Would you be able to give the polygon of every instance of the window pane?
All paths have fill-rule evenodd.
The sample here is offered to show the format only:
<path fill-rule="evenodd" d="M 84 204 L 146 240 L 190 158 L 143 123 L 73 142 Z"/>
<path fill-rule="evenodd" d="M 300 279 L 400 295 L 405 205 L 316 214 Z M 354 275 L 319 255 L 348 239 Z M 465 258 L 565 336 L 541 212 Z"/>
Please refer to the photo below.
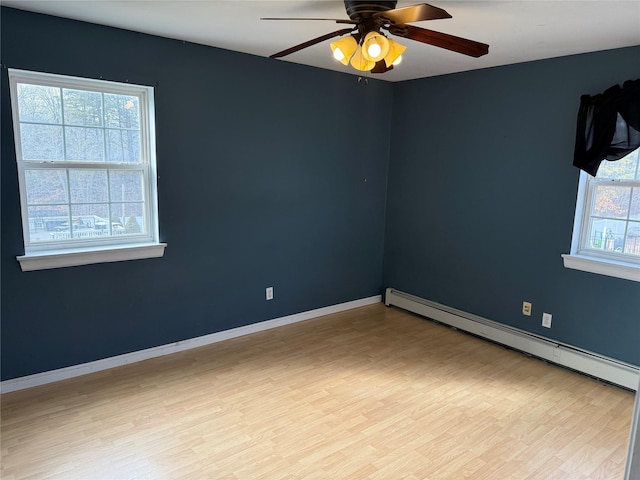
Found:
<path fill-rule="evenodd" d="M 126 219 L 124 225 L 124 234 L 135 234 L 146 233 L 146 227 L 144 223 L 143 204 L 139 203 L 129 203 L 121 206 L 124 211 Z"/>
<path fill-rule="evenodd" d="M 141 202 L 143 199 L 143 176 L 141 171 L 125 171 L 109 170 L 110 180 L 110 198 L 112 202 Z"/>
<path fill-rule="evenodd" d="M 59 206 L 42 206 L 28 207 L 30 242 L 35 242 L 50 241 L 56 239 L 56 235 L 69 230 L 69 208 L 66 204 Z"/>
<path fill-rule="evenodd" d="M 114 127 L 137 130 L 140 128 L 139 119 L 139 102 L 137 97 L 125 95 L 104 94 L 105 110 L 105 122 L 107 127 Z"/>
<path fill-rule="evenodd" d="M 63 150 L 62 131 L 62 127 L 49 125 L 20 124 L 22 155 L 23 159 L 28 160 L 60 160 L 64 158 Z"/>
<path fill-rule="evenodd" d="M 102 126 L 102 94 L 98 92 L 65 89 L 63 90 L 64 110 L 64 121 L 65 125 L 97 126 Z"/>
<path fill-rule="evenodd" d="M 140 163 L 140 134 L 138 131 L 126 130 L 107 130 L 107 161 L 111 162 L 134 163 Z"/>
<path fill-rule="evenodd" d="M 632 180 L 637 177 L 638 163 L 638 159 L 637 152 L 632 152 L 632 153 L 623 158 L 616 161 L 603 161 L 600 166 L 597 173 L 597 178 L 621 179 Z"/>
<path fill-rule="evenodd" d="M 48 169 L 46 170 L 26 170 L 25 174 L 27 201 L 28 205 L 37 204 L 56 204 L 68 202 L 68 188 L 66 170 L 60 169 Z"/>
<path fill-rule="evenodd" d="M 71 203 L 95 203 L 108 201 L 107 192 L 107 170 L 70 170 L 69 175 L 71 198 Z"/>
<path fill-rule="evenodd" d="M 624 250 L 624 253 L 640 256 L 640 222 L 629 222 Z"/>
<path fill-rule="evenodd" d="M 62 124 L 61 110 L 60 88 L 25 84 L 17 84 L 19 118 L 21 122 L 50 123 Z"/>
<path fill-rule="evenodd" d="M 103 130 L 94 128 L 70 127 L 65 127 L 66 155 L 67 160 L 82 161 L 104 161 L 104 143 Z"/>
<path fill-rule="evenodd" d="M 597 249 L 609 251 L 615 251 L 622 252 L 623 248 L 626 223 L 625 221 L 596 219 L 591 219 L 588 238 L 586 247 L 592 249 Z"/>
<path fill-rule="evenodd" d="M 626 218 L 628 212 L 631 189 L 630 187 L 612 186 L 597 186 L 595 190 L 594 206 L 593 211 L 595 216 L 614 218 Z"/>
<path fill-rule="evenodd" d="M 109 208 L 107 204 L 86 204 L 82 205 L 72 205 L 72 228 L 67 239 L 87 239 L 99 237 L 104 237 L 110 235 L 108 220 Z"/>
<path fill-rule="evenodd" d="M 639 179 L 640 181 L 640 149 L 636 149 L 636 150 L 632 152 L 625 157 L 625 159 L 631 159 L 632 161 L 635 160 L 635 179 Z"/>

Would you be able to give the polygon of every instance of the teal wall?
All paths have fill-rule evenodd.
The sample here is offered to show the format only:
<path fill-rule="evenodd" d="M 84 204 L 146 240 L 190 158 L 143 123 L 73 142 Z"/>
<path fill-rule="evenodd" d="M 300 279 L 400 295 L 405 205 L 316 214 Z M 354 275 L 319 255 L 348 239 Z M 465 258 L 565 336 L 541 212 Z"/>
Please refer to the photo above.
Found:
<path fill-rule="evenodd" d="M 384 271 L 384 285 L 582 348 L 640 365 L 640 283 L 563 268 L 561 254 L 569 253 L 579 173 L 572 165 L 576 120 L 580 95 L 600 93 L 614 84 L 640 77 L 640 46 L 411 81 L 395 85 L 392 127 L 392 157 L 390 161 Z M 524 300 L 533 302 L 533 315 L 525 318 L 520 311 Z M 542 312 L 553 314 L 552 330 L 541 326 Z"/>
<path fill-rule="evenodd" d="M 19 200 L 6 67 L 2 69 L 2 236 L 1 255 L 2 307 L 2 380 L 82 363 L 366 297 L 381 294 L 385 204 L 392 91 L 392 84 L 373 80 L 366 85 L 353 76 L 168 39 L 10 9 L 2 7 L 1 28 L 2 64 L 9 67 L 155 86 L 160 236 L 168 245 L 164 258 L 21 273 L 15 256 L 23 253 Z M 265 287 L 274 286 L 275 300 L 265 301 Z"/>
<path fill-rule="evenodd" d="M 374 295 L 388 286 L 639 365 L 638 283 L 564 269 L 559 255 L 569 250 L 578 173 L 571 163 L 579 95 L 600 92 L 615 83 L 640 76 L 638 47 L 393 84 L 374 80 L 358 83 L 355 76 L 3 7 L 1 18 L 2 66 L 155 86 L 161 240 L 169 243 L 164 258 L 21 273 L 15 256 L 23 253 L 19 200 L 6 67 L 2 69 L 1 168 L 1 336 L 3 380 L 87 362 Z M 542 310 L 554 314 L 553 330 L 539 327 Z M 533 301 L 534 317 L 520 315 L 521 300 Z M 275 286 L 275 300 L 266 303 L 264 296 L 266 286 Z"/>

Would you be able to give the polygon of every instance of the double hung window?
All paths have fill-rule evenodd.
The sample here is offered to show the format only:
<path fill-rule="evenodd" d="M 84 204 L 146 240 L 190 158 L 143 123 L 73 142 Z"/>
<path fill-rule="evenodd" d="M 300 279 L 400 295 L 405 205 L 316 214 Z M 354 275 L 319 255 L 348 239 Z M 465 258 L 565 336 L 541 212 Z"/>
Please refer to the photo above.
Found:
<path fill-rule="evenodd" d="M 640 281 L 640 150 L 635 150 L 623 158 L 616 161 L 602 161 L 595 177 L 581 172 L 571 252 L 568 256 L 563 254 L 565 266 L 597 273 L 633 280 Z"/>
<path fill-rule="evenodd" d="M 31 270 L 103 262 L 162 256 L 165 244 L 159 243 L 158 235 L 154 125 L 153 89 L 149 87 L 10 69 L 9 73 L 23 229 L 25 255 L 18 257 L 23 270 Z"/>

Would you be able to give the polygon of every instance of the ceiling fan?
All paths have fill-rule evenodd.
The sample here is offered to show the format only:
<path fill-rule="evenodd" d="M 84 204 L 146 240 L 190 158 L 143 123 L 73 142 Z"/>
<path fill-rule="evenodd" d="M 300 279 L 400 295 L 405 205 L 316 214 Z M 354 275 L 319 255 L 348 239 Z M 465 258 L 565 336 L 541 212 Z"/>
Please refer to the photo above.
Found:
<path fill-rule="evenodd" d="M 411 25 L 407 23 L 429 20 L 452 18 L 450 14 L 443 9 L 427 4 L 419 4 L 395 9 L 398 1 L 368 1 L 344 0 L 346 12 L 350 19 L 302 18 L 264 18 L 260 20 L 317 20 L 332 21 L 339 24 L 354 25 L 321 36 L 274 54 L 269 58 L 280 58 L 329 39 L 342 36 L 340 40 L 335 41 L 330 44 L 334 57 L 345 65 L 350 63 L 356 70 L 383 73 L 390 70 L 401 61 L 401 56 L 406 47 L 384 35 L 382 29 L 393 35 L 432 45 L 452 51 L 474 57 L 479 57 L 488 53 L 489 45 L 455 36 Z"/>

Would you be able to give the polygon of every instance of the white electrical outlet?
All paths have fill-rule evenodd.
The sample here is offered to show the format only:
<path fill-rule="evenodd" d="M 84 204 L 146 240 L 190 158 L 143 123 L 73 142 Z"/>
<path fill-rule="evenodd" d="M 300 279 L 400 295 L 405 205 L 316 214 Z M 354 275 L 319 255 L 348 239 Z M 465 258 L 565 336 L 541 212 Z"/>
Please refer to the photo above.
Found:
<path fill-rule="evenodd" d="M 532 310 L 532 304 L 529 302 L 523 302 L 522 307 L 522 314 L 527 316 L 531 316 Z"/>
<path fill-rule="evenodd" d="M 274 291 L 273 287 L 267 287 L 266 290 L 266 300 L 272 300 L 274 297 Z"/>
<path fill-rule="evenodd" d="M 551 328 L 552 316 L 552 314 L 548 313 L 543 313 L 542 320 L 542 326 L 546 327 L 547 328 Z"/>

